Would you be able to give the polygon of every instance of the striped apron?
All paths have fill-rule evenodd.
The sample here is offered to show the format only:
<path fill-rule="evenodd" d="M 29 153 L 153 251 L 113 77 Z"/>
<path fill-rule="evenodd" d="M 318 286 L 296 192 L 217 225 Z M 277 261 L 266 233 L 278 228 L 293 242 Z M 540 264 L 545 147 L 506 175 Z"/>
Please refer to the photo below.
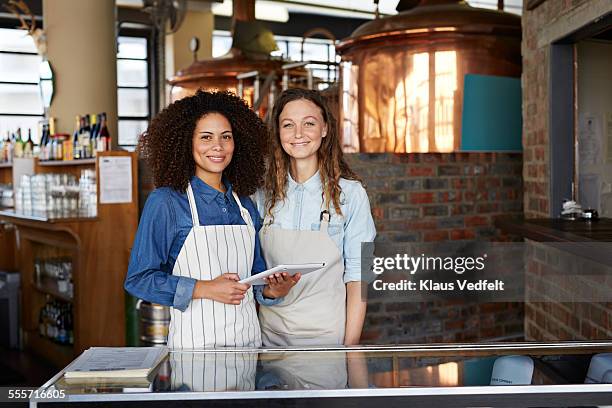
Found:
<path fill-rule="evenodd" d="M 171 368 L 171 379 L 172 391 L 214 392 L 231 391 L 255 391 L 255 384 L 258 356 L 257 352 L 243 352 L 233 351 L 231 352 L 176 352 L 168 354 Z"/>
<path fill-rule="evenodd" d="M 193 278 L 199 280 L 212 280 L 225 273 L 237 273 L 242 280 L 250 275 L 253 263 L 255 241 L 255 229 L 249 213 L 242 205 L 236 193 L 233 194 L 246 225 L 225 225 L 201 226 L 191 185 L 189 185 L 187 191 L 193 225 L 178 255 L 173 270 L 173 275 Z M 261 333 L 255 306 L 253 288 L 250 287 L 240 305 L 226 304 L 208 299 L 192 299 L 185 312 L 171 307 L 171 319 L 169 329 L 168 346 L 172 348 L 191 349 L 230 347 L 259 347 L 261 343 Z"/>

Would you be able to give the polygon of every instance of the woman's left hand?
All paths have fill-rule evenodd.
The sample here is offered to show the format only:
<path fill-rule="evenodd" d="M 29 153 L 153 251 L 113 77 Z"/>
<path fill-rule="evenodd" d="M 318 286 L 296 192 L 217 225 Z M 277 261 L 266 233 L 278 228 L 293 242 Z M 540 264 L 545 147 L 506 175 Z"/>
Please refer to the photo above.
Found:
<path fill-rule="evenodd" d="M 268 283 L 265 287 L 263 291 L 263 295 L 268 298 L 277 298 L 286 296 L 294 285 L 300 280 L 301 274 L 297 272 L 294 276 L 290 276 L 285 272 L 281 273 L 277 273 L 266 278 L 265 278 Z"/>

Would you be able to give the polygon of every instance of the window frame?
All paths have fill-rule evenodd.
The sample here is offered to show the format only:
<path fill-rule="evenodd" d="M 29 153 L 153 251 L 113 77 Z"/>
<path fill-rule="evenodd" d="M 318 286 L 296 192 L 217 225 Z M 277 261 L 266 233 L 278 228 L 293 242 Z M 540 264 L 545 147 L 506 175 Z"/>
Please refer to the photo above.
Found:
<path fill-rule="evenodd" d="M 118 67 L 119 61 L 145 61 L 147 69 L 147 86 L 126 86 L 117 84 L 117 100 L 119 105 L 119 89 L 145 89 L 147 92 L 147 107 L 148 114 L 139 116 L 121 115 L 117 105 L 117 132 L 119 132 L 119 124 L 122 120 L 126 122 L 133 121 L 145 121 L 149 124 L 152 117 L 156 114 L 153 88 L 153 81 L 155 80 L 153 66 L 154 60 L 153 56 L 154 48 L 151 29 L 143 28 L 120 28 L 117 35 L 117 53 L 116 62 Z M 140 58 L 118 57 L 119 37 L 143 38 L 146 42 L 147 55 L 145 59 Z M 136 147 L 136 144 L 123 144 L 119 143 L 120 136 L 118 133 L 117 138 L 117 143 L 119 148 L 128 149 Z"/>
<path fill-rule="evenodd" d="M 39 96 L 41 100 L 41 105 L 43 109 L 42 114 L 24 113 L 18 113 L 0 112 L 0 119 L 4 117 L 17 117 L 38 118 L 39 123 L 45 116 L 45 109 L 42 100 L 42 95 L 40 95 L 40 87 L 39 89 Z M 0 78 L 0 85 L 35 86 L 39 87 L 39 82 L 8 81 L 5 81 Z M 5 55 L 39 55 L 37 52 L 15 51 L 0 50 L 0 54 Z M 40 139 L 39 130 L 38 127 L 33 130 L 33 139 L 38 142 Z M 12 28 L 7 26 L 1 25 L 0 28 L 19 31 L 26 31 L 16 28 Z M 22 131 L 22 137 L 27 136 L 24 128 L 21 125 Z M 4 134 L 0 134 L 0 138 L 4 139 Z"/>
<path fill-rule="evenodd" d="M 317 67 L 310 67 L 313 71 L 313 75 L 323 83 L 330 84 L 338 80 L 340 75 L 339 68 L 336 70 L 335 75 L 331 74 L 333 70 L 321 68 L 325 65 L 337 64 L 339 57 L 335 50 L 335 42 L 326 38 L 311 37 L 305 38 L 297 36 L 281 35 L 273 35 L 278 47 L 284 58 L 287 62 L 300 62 L 304 61 L 304 50 L 300 47 L 303 41 L 305 45 L 310 44 L 325 45 L 327 49 L 327 61 L 323 60 L 312 60 L 312 65 Z M 213 42 L 215 38 L 232 38 L 231 32 L 223 30 L 215 29 L 212 34 Z M 296 44 L 300 49 L 299 55 L 290 55 L 290 44 Z M 314 71 L 326 71 L 326 76 L 320 76 L 314 75 Z"/>

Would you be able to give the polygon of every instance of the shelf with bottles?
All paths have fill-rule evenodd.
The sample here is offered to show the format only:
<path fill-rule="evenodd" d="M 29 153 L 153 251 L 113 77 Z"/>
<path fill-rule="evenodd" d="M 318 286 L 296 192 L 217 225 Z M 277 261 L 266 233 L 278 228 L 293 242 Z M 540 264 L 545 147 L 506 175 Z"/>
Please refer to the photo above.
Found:
<path fill-rule="evenodd" d="M 35 144 L 32 138 L 32 133 L 31 128 L 28 127 L 27 138 L 23 137 L 21 128 L 17 128 L 15 132 L 12 133 L 8 130 L 5 138 L 0 138 L 0 164 L 6 165 L 10 165 L 15 157 L 34 157 L 35 153 Z"/>
<path fill-rule="evenodd" d="M 73 267 L 73 261 L 71 252 L 57 248 L 37 244 L 35 248 L 34 270 L 33 283 L 34 288 L 40 292 L 50 295 L 67 302 L 72 302 L 74 294 Z"/>
<path fill-rule="evenodd" d="M 49 165 L 46 163 L 60 163 L 65 166 L 67 161 L 75 165 L 82 161 L 91 164 L 95 163 L 94 159 L 99 152 L 111 151 L 111 138 L 108 129 L 106 112 L 96 114 L 88 114 L 76 116 L 76 126 L 73 134 L 55 132 L 55 118 L 44 119 L 39 122 L 40 140 L 38 144 L 34 143 L 29 128 L 27 138 L 23 136 L 21 128 L 17 128 L 15 132 L 7 132 L 6 138 L 0 138 L 0 164 L 8 168 L 15 158 L 38 158 L 41 165 Z"/>
<path fill-rule="evenodd" d="M 56 161 L 68 161 L 89 160 L 96 157 L 97 153 L 102 152 L 109 151 L 111 147 L 111 140 L 107 125 L 107 117 L 105 111 L 96 115 L 92 114 L 86 114 L 82 116 L 76 116 L 75 129 L 72 135 L 59 133 L 55 133 L 54 122 L 51 117 L 48 126 L 43 126 L 39 152 L 38 156 L 41 162 Z"/>
<path fill-rule="evenodd" d="M 65 302 L 47 294 L 45 305 L 39 309 L 38 330 L 39 337 L 45 338 L 57 344 L 70 347 L 74 346 L 74 331 L 73 306 L 71 302 Z"/>
<path fill-rule="evenodd" d="M 48 278 L 42 278 L 41 280 L 33 283 L 34 288 L 40 293 L 49 295 L 61 300 L 65 302 L 72 302 L 73 298 L 71 294 L 63 290 L 60 285 L 61 283 L 56 280 Z"/>
<path fill-rule="evenodd" d="M 0 211 L 0 221 L 12 225 L 18 238 L 19 250 L 15 257 L 19 262 L 18 269 L 22 278 L 22 315 L 21 322 L 24 335 L 24 346 L 29 350 L 58 365 L 64 365 L 86 348 L 97 345 L 122 346 L 126 345 L 125 332 L 125 311 L 123 283 L 138 220 L 138 160 L 134 152 L 112 151 L 98 155 L 94 164 L 75 166 L 41 166 L 37 159 L 19 159 L 15 161 L 14 173 L 27 165 L 34 175 L 29 175 L 21 192 L 16 198 L 20 212 L 10 211 Z M 39 335 L 39 324 L 40 312 L 47 302 L 47 295 L 58 301 L 72 304 L 74 332 L 74 343 L 72 347 L 54 342 Z M 131 164 L 129 177 L 132 181 L 131 200 L 119 203 L 98 202 L 102 161 L 115 157 L 129 158 Z M 82 190 L 90 193 L 89 199 L 85 200 L 96 213 L 96 217 L 84 217 L 73 209 L 80 208 L 83 201 L 74 192 L 84 185 L 90 186 Z M 58 193 L 53 197 L 50 187 L 59 184 L 72 187 L 74 191 L 67 195 Z M 65 261 L 71 262 L 72 279 L 66 277 L 67 273 L 61 273 L 57 277 L 58 265 Z M 24 196 L 29 204 L 30 216 L 23 212 Z M 80 173 L 85 172 L 89 182 L 81 185 Z M 53 212 L 34 213 L 34 208 L 46 210 L 52 206 Z M 69 209 L 76 215 L 72 218 L 60 208 Z M 17 185 L 21 180 L 21 175 L 15 175 Z M 73 284 L 72 296 L 68 284 Z M 62 218 L 54 218 L 54 214 L 60 214 Z M 127 168 L 124 175 L 128 179 Z"/>
<path fill-rule="evenodd" d="M 22 312 L 21 325 L 24 335 L 24 346 L 59 366 L 67 363 L 77 355 L 81 347 L 76 332 L 78 315 L 77 310 L 84 306 L 76 301 L 77 267 L 81 258 L 79 240 L 72 234 L 64 230 L 55 232 L 33 234 L 32 229 L 20 228 L 21 261 L 20 270 L 22 281 Z"/>

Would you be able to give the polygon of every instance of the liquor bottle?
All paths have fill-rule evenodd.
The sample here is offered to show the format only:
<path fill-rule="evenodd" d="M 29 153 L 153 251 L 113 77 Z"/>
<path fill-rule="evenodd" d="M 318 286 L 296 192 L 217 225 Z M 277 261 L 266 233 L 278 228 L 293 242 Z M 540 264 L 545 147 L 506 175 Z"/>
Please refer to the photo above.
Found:
<path fill-rule="evenodd" d="M 12 162 L 14 157 L 14 149 L 16 141 L 15 135 L 14 132 L 11 136 L 11 138 L 8 145 L 7 157 L 9 158 L 9 162 Z"/>
<path fill-rule="evenodd" d="M 73 152 L 73 144 L 71 139 L 70 134 L 59 134 L 58 137 L 62 144 L 62 160 L 72 160 L 74 159 Z"/>
<path fill-rule="evenodd" d="M 62 142 L 58 139 L 57 135 L 50 135 L 49 138 L 50 138 L 49 147 L 49 160 L 60 161 L 63 159 L 63 149 L 61 143 Z"/>
<path fill-rule="evenodd" d="M 0 163 L 4 163 L 8 161 L 7 160 L 5 156 L 5 140 L 1 138 L 0 139 Z"/>
<path fill-rule="evenodd" d="M 2 142 L 2 147 L 0 150 L 0 162 L 10 163 L 12 158 L 12 151 L 10 133 L 7 129 L 6 137 Z"/>
<path fill-rule="evenodd" d="M 51 129 L 51 126 L 48 126 L 45 144 L 45 156 L 46 160 L 51 160 L 53 159 L 51 154 L 52 140 L 54 133 Z"/>
<path fill-rule="evenodd" d="M 56 160 L 64 160 L 64 154 L 63 145 L 64 139 L 62 135 L 58 134 L 53 137 L 56 139 L 57 146 L 56 149 L 56 156 L 57 154 Z"/>
<path fill-rule="evenodd" d="M 47 141 L 47 134 L 49 126 L 47 124 L 43 124 L 42 126 L 40 144 L 40 149 L 39 154 L 38 156 L 41 161 L 47 160 L 46 157 L 47 145 L 46 147 Z"/>
<path fill-rule="evenodd" d="M 66 344 L 68 340 L 67 332 L 66 327 L 66 316 L 67 310 L 66 306 L 62 306 L 58 314 L 56 322 L 58 329 L 56 340 L 61 344 Z"/>
<path fill-rule="evenodd" d="M 79 155 L 80 159 L 82 159 L 86 158 L 85 156 L 83 140 L 84 140 L 84 134 L 85 124 L 84 117 L 80 116 L 79 115 L 80 121 L 78 138 L 77 147 L 79 151 Z"/>
<path fill-rule="evenodd" d="M 96 157 L 97 147 L 97 141 L 99 137 L 100 123 L 98 119 L 98 115 L 91 114 L 90 116 L 91 120 L 91 151 L 92 157 Z"/>
<path fill-rule="evenodd" d="M 51 160 L 51 149 L 52 135 L 50 123 L 43 126 L 43 135 L 41 136 L 40 147 L 40 160 L 47 160 L 45 161 Z"/>
<path fill-rule="evenodd" d="M 0 155 L 2 158 L 3 162 L 10 162 L 9 151 L 10 147 L 9 146 L 11 142 L 10 141 L 10 133 L 8 130 L 7 133 L 6 139 L 3 140 L 3 144 L 2 151 L 0 151 Z"/>
<path fill-rule="evenodd" d="M 52 303 L 48 302 L 46 306 L 48 307 L 47 312 L 47 317 L 45 327 L 46 325 L 46 337 L 51 338 L 55 337 L 54 336 L 54 329 L 52 320 L 53 312 L 53 307 Z"/>
<path fill-rule="evenodd" d="M 12 162 L 12 160 L 14 156 L 14 133 L 13 133 L 9 136 L 7 131 L 8 144 L 7 142 L 5 145 L 6 152 L 5 154 L 8 160 L 8 162 Z"/>
<path fill-rule="evenodd" d="M 47 152 L 48 158 L 48 160 L 55 160 L 56 154 L 56 148 L 57 148 L 55 139 L 54 139 L 53 135 L 49 135 L 49 140 L 47 144 L 48 154 Z"/>
<path fill-rule="evenodd" d="M 22 158 L 23 156 L 24 146 L 24 142 L 21 135 L 21 130 L 19 127 L 17 130 L 17 136 L 13 149 L 13 157 L 18 158 Z"/>
<path fill-rule="evenodd" d="M 68 306 L 66 323 L 67 339 L 68 344 L 72 345 L 74 344 L 74 340 L 73 319 L 73 315 L 72 306 L 70 303 Z"/>
<path fill-rule="evenodd" d="M 111 140 L 107 125 L 107 119 L 106 112 L 102 112 L 100 116 L 100 125 L 99 140 L 99 144 L 98 151 L 109 151 L 111 148 Z"/>
<path fill-rule="evenodd" d="M 52 136 L 55 135 L 55 117 L 49 117 L 48 123 L 46 127 L 46 133 L 44 143 L 41 139 L 41 153 L 44 149 L 43 157 L 44 155 L 44 160 L 52 160 L 51 150 Z"/>
<path fill-rule="evenodd" d="M 46 304 L 40 309 L 39 316 L 39 323 L 38 321 L 39 327 L 39 333 L 41 337 L 45 337 L 46 335 L 46 325 L 45 327 L 46 321 L 46 310 L 47 306 Z"/>
<path fill-rule="evenodd" d="M 40 143 L 37 144 L 32 138 L 32 157 L 39 157 L 40 153 Z M 42 127 L 39 127 L 39 134 L 41 134 L 40 129 Z"/>
<path fill-rule="evenodd" d="M 23 147 L 23 157 L 27 158 L 31 158 L 33 156 L 33 152 L 34 144 L 32 140 L 31 132 L 31 128 L 28 128 L 28 137 L 26 141 L 24 142 Z"/>
<path fill-rule="evenodd" d="M 87 159 L 92 157 L 91 140 L 91 130 L 89 116 L 87 113 L 84 117 L 84 128 L 82 136 L 83 154 L 83 158 L 87 158 Z"/>
<path fill-rule="evenodd" d="M 72 151 L 73 153 L 73 159 L 77 160 L 81 158 L 81 153 L 79 141 L 79 135 L 81 131 L 81 119 L 79 115 L 77 115 L 76 118 L 75 126 L 75 130 L 73 136 L 73 141 L 72 139 L 73 145 Z"/>

